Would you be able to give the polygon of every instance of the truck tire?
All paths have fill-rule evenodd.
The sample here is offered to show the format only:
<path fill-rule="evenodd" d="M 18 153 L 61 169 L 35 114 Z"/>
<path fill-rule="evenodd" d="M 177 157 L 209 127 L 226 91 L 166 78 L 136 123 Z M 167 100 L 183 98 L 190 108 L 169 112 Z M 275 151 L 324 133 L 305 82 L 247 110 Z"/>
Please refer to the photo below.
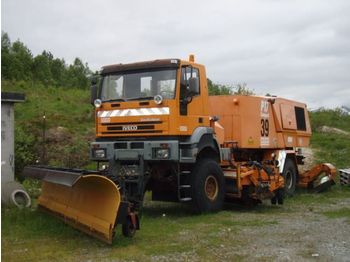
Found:
<path fill-rule="evenodd" d="M 199 160 L 194 169 L 192 173 L 192 181 L 191 185 L 192 191 L 192 202 L 194 210 L 199 213 L 214 212 L 221 210 L 223 205 L 225 193 L 224 180 L 224 176 L 222 171 L 220 167 L 217 162 L 208 158 L 204 158 Z"/>
<path fill-rule="evenodd" d="M 296 167 L 292 159 L 288 158 L 287 158 L 285 162 L 285 163 L 282 175 L 284 179 L 285 183 L 284 188 L 284 195 L 287 196 L 293 196 L 296 186 Z"/>
<path fill-rule="evenodd" d="M 126 224 L 125 222 L 122 226 L 122 234 L 126 237 L 131 238 L 135 235 L 136 231 L 136 229 L 132 223 L 130 218 L 128 217 L 126 220 Z"/>

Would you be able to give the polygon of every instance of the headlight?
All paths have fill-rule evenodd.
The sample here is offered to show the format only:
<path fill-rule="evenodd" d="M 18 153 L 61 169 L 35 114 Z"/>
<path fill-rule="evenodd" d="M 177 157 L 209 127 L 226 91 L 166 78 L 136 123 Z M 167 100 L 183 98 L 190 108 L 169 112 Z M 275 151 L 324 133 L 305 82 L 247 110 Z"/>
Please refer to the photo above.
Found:
<path fill-rule="evenodd" d="M 156 148 L 155 151 L 155 158 L 162 159 L 168 159 L 170 157 L 170 153 L 169 148 L 164 149 L 162 148 Z"/>
<path fill-rule="evenodd" d="M 160 105 L 163 101 L 163 97 L 161 95 L 158 95 L 154 96 L 154 102 L 158 105 Z"/>
<path fill-rule="evenodd" d="M 96 99 L 94 102 L 94 104 L 96 108 L 100 108 L 102 104 L 102 101 L 100 99 Z"/>
<path fill-rule="evenodd" d="M 105 149 L 95 149 L 94 152 L 94 157 L 97 158 L 105 158 L 106 156 Z"/>

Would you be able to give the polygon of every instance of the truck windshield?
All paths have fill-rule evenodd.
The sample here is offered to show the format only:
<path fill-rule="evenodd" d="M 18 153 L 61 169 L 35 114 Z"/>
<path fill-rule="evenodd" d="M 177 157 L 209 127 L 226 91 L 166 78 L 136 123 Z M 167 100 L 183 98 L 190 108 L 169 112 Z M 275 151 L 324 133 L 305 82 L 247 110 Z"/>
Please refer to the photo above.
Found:
<path fill-rule="evenodd" d="M 140 100 L 152 99 L 155 95 L 161 95 L 165 99 L 172 99 L 175 97 L 176 75 L 176 69 L 165 69 L 161 70 L 143 71 L 137 72 L 133 71 L 132 73 L 117 73 L 103 76 L 101 88 L 101 101 L 117 101 Z"/>

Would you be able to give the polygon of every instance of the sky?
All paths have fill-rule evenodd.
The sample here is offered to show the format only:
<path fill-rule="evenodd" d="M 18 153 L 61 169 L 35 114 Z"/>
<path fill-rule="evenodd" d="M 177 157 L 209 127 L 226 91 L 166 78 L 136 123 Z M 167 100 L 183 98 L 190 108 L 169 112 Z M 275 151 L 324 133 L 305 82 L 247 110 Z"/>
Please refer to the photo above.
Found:
<path fill-rule="evenodd" d="M 49 50 L 55 57 L 64 58 L 68 64 L 78 57 L 89 64 L 90 69 L 99 70 L 103 65 L 167 58 L 175 58 L 188 59 L 188 54 L 194 54 L 197 62 L 206 66 L 207 75 L 213 82 L 229 85 L 244 83 L 258 95 L 271 94 L 307 103 L 309 108 L 346 106 L 350 106 L 350 1 L 346 0 L 299 0 L 254 0 L 219 0 L 215 1 L 203 0 L 147 0 L 131 0 L 127 1 L 115 0 L 92 1 L 84 0 L 2 0 L 1 13 L 1 29 L 8 33 L 12 41 L 19 39 L 27 45 L 34 55 L 40 54 L 43 50 Z"/>

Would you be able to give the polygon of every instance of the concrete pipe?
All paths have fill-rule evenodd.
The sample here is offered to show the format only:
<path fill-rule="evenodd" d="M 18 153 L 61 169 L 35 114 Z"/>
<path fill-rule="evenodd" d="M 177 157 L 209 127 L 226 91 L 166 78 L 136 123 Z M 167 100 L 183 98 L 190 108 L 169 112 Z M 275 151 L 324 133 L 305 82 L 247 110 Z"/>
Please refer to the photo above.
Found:
<path fill-rule="evenodd" d="M 1 194 L 1 198 L 2 202 L 6 205 L 15 206 L 19 207 L 17 208 L 30 207 L 31 205 L 31 199 L 27 192 L 24 189 L 22 185 L 17 182 L 13 181 L 2 184 Z"/>

